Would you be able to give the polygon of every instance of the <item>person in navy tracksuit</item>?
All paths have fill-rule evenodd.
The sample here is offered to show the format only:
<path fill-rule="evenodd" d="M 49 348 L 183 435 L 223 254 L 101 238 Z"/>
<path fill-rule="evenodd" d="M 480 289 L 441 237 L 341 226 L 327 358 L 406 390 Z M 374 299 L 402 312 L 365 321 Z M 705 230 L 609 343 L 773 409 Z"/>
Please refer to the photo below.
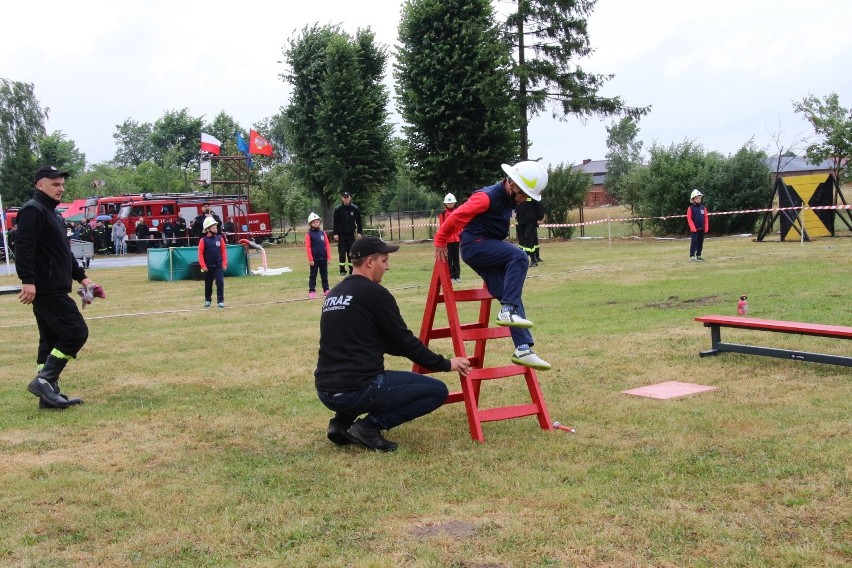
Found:
<path fill-rule="evenodd" d="M 227 259 L 226 242 L 223 236 L 217 233 L 219 225 L 213 217 L 207 217 L 203 222 L 203 235 L 198 242 L 198 257 L 202 272 L 205 273 L 205 307 L 210 307 L 212 298 L 212 290 L 214 279 L 216 284 L 217 298 L 217 304 L 219 308 L 224 308 L 224 272 L 227 268 Z"/>
<path fill-rule="evenodd" d="M 327 235 L 320 227 L 322 220 L 317 214 L 312 212 L 308 217 L 309 227 L 305 237 L 305 244 L 306 252 L 310 267 L 309 286 L 309 297 L 313 300 L 316 296 L 316 286 L 317 272 L 319 272 L 323 289 L 323 294 L 327 295 L 329 290 L 328 273 L 328 262 L 331 256 L 330 242 Z"/>
<path fill-rule="evenodd" d="M 552 366 L 532 351 L 533 337 L 529 330 L 534 324 L 526 318 L 522 297 L 523 287 L 529 265 L 528 254 L 504 239 L 508 236 L 511 216 L 515 207 L 529 197 L 537 201 L 541 199 L 541 193 L 547 184 L 548 177 L 547 170 L 536 161 L 524 161 L 512 166 L 503 164 L 502 168 L 508 177 L 493 185 L 477 191 L 440 226 L 435 237 L 436 257 L 443 262 L 447 260 L 447 244 L 451 235 L 463 228 L 461 235 L 461 259 L 483 278 L 490 294 L 499 300 L 502 306 L 496 321 L 497 325 L 510 327 L 515 349 L 511 359 L 514 363 L 542 370 L 549 370 Z"/>
<path fill-rule="evenodd" d="M 703 195 L 698 189 L 694 189 L 691 194 L 690 199 L 690 205 L 687 211 L 687 220 L 691 234 L 690 253 L 690 261 L 703 261 L 702 255 L 704 238 L 707 231 L 709 231 L 709 216 L 705 206 L 702 202 Z"/>

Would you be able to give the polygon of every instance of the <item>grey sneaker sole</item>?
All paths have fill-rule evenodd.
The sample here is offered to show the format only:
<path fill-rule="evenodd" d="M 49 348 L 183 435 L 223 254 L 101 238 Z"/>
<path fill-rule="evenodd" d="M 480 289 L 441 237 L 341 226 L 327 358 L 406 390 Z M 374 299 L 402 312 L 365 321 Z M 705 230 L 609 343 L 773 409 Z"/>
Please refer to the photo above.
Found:
<path fill-rule="evenodd" d="M 533 353 L 523 356 L 512 355 L 511 360 L 513 363 L 538 370 L 550 370 L 552 366 L 539 358 Z"/>
<path fill-rule="evenodd" d="M 510 322 L 504 321 L 497 319 L 496 321 L 496 325 L 506 327 L 533 328 L 533 323 L 528 321 L 523 323 L 519 322 Z"/>

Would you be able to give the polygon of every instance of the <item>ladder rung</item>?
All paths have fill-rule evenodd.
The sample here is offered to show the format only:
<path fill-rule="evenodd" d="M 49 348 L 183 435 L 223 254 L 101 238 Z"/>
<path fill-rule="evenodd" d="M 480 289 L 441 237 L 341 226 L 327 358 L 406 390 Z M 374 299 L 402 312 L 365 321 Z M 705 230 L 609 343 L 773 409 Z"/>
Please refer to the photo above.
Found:
<path fill-rule="evenodd" d="M 463 341 L 470 341 L 484 339 L 496 339 L 509 337 L 511 334 L 509 327 L 500 327 L 486 328 L 478 327 L 480 328 L 467 329 L 463 329 L 461 333 L 461 337 Z"/>
<path fill-rule="evenodd" d="M 497 379 L 515 376 L 525 376 L 527 371 L 526 367 L 519 365 L 508 365 L 510 366 L 497 367 L 493 367 L 482 369 L 472 369 L 468 375 L 468 379 L 477 381 Z"/>
<path fill-rule="evenodd" d="M 477 416 L 480 421 L 495 421 L 514 418 L 539 414 L 541 410 L 536 404 L 520 405 L 487 409 L 477 411 Z"/>
<path fill-rule="evenodd" d="M 445 404 L 449 404 L 459 402 L 463 402 L 464 398 L 464 393 L 461 391 L 457 391 L 455 392 L 451 392 L 448 396 L 444 403 Z"/>
<path fill-rule="evenodd" d="M 491 299 L 493 298 L 486 288 L 476 288 L 474 289 L 469 289 L 454 291 L 454 297 L 456 302 L 460 302 L 479 301 Z M 443 300 L 443 294 L 439 297 Z"/>
<path fill-rule="evenodd" d="M 434 328 L 427 333 L 427 339 L 435 339 L 451 337 L 452 331 L 450 327 L 442 327 L 440 328 Z M 469 323 L 460 325 L 460 329 L 463 331 L 463 334 L 469 330 L 477 330 L 486 329 L 478 322 Z M 507 328 L 490 328 L 493 329 L 499 329 L 501 330 L 506 329 L 505 335 L 495 336 L 498 337 L 508 337 L 510 333 Z M 472 337 L 468 340 L 478 339 L 478 337 Z M 486 337 L 487 339 L 491 337 Z"/>

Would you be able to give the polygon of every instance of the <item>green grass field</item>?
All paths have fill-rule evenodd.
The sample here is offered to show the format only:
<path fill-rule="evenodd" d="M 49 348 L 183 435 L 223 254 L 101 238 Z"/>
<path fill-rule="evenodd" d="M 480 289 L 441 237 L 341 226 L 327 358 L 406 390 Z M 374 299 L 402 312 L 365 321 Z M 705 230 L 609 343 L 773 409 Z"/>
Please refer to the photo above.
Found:
<path fill-rule="evenodd" d="M 0 566 L 452 567 L 465 568 L 608 566 L 616 567 L 849 566 L 852 560 L 852 368 L 733 354 L 698 358 L 710 344 L 709 331 L 692 318 L 712 313 L 734 315 L 739 294 L 747 293 L 751 316 L 852 326 L 850 291 L 852 237 L 804 243 L 753 242 L 746 238 L 708 238 L 703 263 L 689 263 L 687 240 L 593 240 L 543 243 L 543 264 L 530 271 L 525 290 L 527 314 L 535 323 L 536 349 L 555 369 L 538 374 L 551 417 L 577 429 L 576 434 L 540 430 L 534 417 L 484 424 L 485 444 L 471 442 L 463 406 L 455 403 L 386 434 L 401 446 L 393 455 L 333 446 L 324 436 L 330 412 L 317 401 L 313 385 L 321 301 L 307 299 L 307 265 L 301 244 L 269 247 L 269 267 L 292 267 L 288 275 L 226 279 L 226 310 L 202 309 L 202 282 L 147 282 L 145 268 L 90 269 L 90 278 L 104 285 L 108 296 L 86 309 L 90 341 L 63 375 L 63 391 L 86 398 L 86 404 L 64 411 L 40 411 L 25 385 L 33 377 L 37 334 L 31 311 L 11 295 L 0 295 L 0 370 Z M 394 294 L 411 329 L 418 331 L 434 259 L 430 244 L 403 244 L 383 282 Z M 724 330 L 725 340 L 849 355 L 849 341 Z M 630 397 L 620 391 L 673 379 L 718 387 L 714 392 L 667 401 Z M 501 380 L 482 385 L 483 407 L 528 402 L 520 381 Z M 508 339 L 490 342 L 488 358 L 508 362 L 511 346 Z M 463 266 L 463 288 L 480 285 L 471 270 Z M 388 356 L 387 368 L 410 369 L 408 361 Z M 0 286 L 20 283 L 0 266 Z M 447 354 L 451 344 L 442 339 L 432 347 Z M 437 374 L 455 390 L 457 377 Z"/>

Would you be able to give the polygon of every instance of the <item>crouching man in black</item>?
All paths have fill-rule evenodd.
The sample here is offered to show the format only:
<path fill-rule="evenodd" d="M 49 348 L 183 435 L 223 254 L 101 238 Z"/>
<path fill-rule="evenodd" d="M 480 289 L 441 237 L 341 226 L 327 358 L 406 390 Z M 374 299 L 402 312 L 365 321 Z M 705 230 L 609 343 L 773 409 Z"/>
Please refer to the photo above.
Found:
<path fill-rule="evenodd" d="M 324 302 L 320 323 L 320 341 L 315 383 L 320 401 L 336 413 L 329 423 L 327 437 L 336 444 L 344 445 L 355 442 L 374 450 L 389 452 L 397 449 L 397 444 L 384 438 L 382 432 L 434 411 L 444 403 L 448 395 L 448 389 L 442 381 L 412 372 L 384 370 L 384 354 L 403 356 L 428 369 L 439 371 L 456 371 L 465 376 L 470 370 L 470 361 L 462 357 L 446 358 L 429 350 L 407 327 L 392 294 L 380 284 L 384 273 L 389 269 L 389 254 L 399 249 L 399 245 L 391 245 L 376 237 L 364 237 L 355 241 L 350 251 L 354 272 L 331 289 Z"/>
<path fill-rule="evenodd" d="M 82 399 L 70 398 L 60 392 L 59 377 L 69 359 L 74 359 L 88 339 L 88 328 L 76 304 L 68 295 L 71 291 L 73 279 L 88 288 L 98 286 L 88 278 L 71 251 L 66 236 L 65 221 L 55 210 L 61 199 L 69 173 L 52 166 L 43 166 L 36 172 L 34 182 L 36 191 L 31 199 L 22 206 L 17 216 L 16 271 L 23 285 L 18 299 L 24 304 L 31 304 L 39 332 L 39 343 L 37 357 L 38 374 L 28 385 L 28 391 L 40 398 L 40 407 L 63 409 L 81 403 Z"/>

